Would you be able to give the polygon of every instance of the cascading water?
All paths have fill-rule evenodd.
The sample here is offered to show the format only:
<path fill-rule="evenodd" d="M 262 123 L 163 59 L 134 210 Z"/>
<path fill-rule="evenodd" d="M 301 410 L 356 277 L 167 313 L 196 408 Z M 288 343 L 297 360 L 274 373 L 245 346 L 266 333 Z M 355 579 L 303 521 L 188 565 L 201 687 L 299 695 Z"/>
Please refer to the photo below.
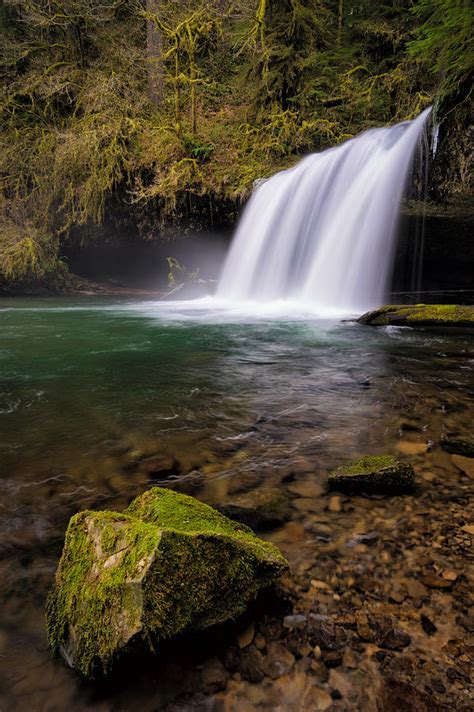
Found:
<path fill-rule="evenodd" d="M 339 146 L 304 158 L 295 167 L 277 174 L 256 188 L 243 214 L 224 266 L 217 292 L 218 299 L 233 301 L 255 301 L 294 300 L 303 303 L 320 312 L 357 312 L 381 304 L 391 275 L 397 224 L 401 201 L 416 148 L 431 108 L 427 109 L 415 120 L 390 127 L 370 130 Z"/>

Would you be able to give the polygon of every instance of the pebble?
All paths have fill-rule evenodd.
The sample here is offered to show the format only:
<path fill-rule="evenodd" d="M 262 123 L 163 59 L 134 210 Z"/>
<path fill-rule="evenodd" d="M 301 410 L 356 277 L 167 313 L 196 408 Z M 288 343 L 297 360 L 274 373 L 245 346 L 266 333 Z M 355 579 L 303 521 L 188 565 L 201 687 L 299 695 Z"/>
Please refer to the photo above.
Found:
<path fill-rule="evenodd" d="M 437 576 L 433 574 L 428 574 L 422 577 L 423 584 L 429 588 L 444 590 L 447 590 L 451 588 L 454 582 L 450 580 L 446 580 Z"/>
<path fill-rule="evenodd" d="M 323 661 L 327 668 L 334 668 L 340 666 L 342 663 L 342 656 L 339 651 L 331 650 L 325 650 L 321 652 Z"/>
<path fill-rule="evenodd" d="M 470 478 L 468 479 L 474 480 L 474 458 L 472 458 L 453 454 L 455 455 L 451 455 L 451 459 L 455 466 L 465 474 Z"/>
<path fill-rule="evenodd" d="M 240 657 L 239 671 L 243 679 L 253 683 L 257 683 L 262 681 L 264 676 L 263 663 L 263 655 L 255 646 L 251 645 L 243 651 Z"/>
<path fill-rule="evenodd" d="M 336 495 L 335 496 L 331 496 L 329 500 L 328 507 L 329 511 L 333 513 L 340 513 L 342 509 L 341 502 L 341 497 Z"/>
<path fill-rule="evenodd" d="M 322 484 L 312 481 L 303 481 L 301 482 L 297 482 L 288 486 L 288 491 L 303 498 L 317 498 L 321 497 L 324 492 L 324 488 Z"/>
<path fill-rule="evenodd" d="M 419 443 L 408 441 L 399 441 L 396 445 L 396 449 L 403 454 L 408 455 L 417 455 L 425 453 L 429 450 L 429 445 L 426 443 Z"/>
<path fill-rule="evenodd" d="M 379 538 L 379 533 L 376 531 L 372 531 L 370 532 L 358 534 L 351 539 L 347 542 L 347 546 L 352 547 L 356 546 L 360 544 L 372 544 L 377 542 Z"/>
<path fill-rule="evenodd" d="M 326 582 L 319 580 L 315 579 L 311 579 L 311 586 L 316 589 L 327 590 L 331 590 L 331 588 Z"/>
<path fill-rule="evenodd" d="M 426 614 L 422 614 L 420 620 L 423 631 L 429 636 L 430 636 L 437 632 L 437 627 Z"/>
<path fill-rule="evenodd" d="M 243 649 L 249 646 L 252 642 L 254 638 L 255 632 L 255 628 L 253 623 L 244 630 L 238 634 L 237 638 L 238 644 L 240 649 Z"/>
<path fill-rule="evenodd" d="M 291 615 L 286 616 L 283 620 L 283 624 L 285 628 L 292 629 L 297 629 L 301 630 L 305 628 L 307 624 L 307 619 L 305 615 L 299 614 Z"/>
<path fill-rule="evenodd" d="M 391 650 L 399 650 L 403 648 L 408 646 L 411 642 L 411 637 L 403 631 L 393 629 L 388 632 L 380 643 L 380 647 L 385 648 Z"/>
<path fill-rule="evenodd" d="M 205 692 L 216 692 L 226 688 L 228 678 L 228 674 L 221 661 L 216 658 L 211 658 L 204 663 L 204 667 L 201 673 L 202 684 Z"/>
<path fill-rule="evenodd" d="M 428 595 L 428 591 L 426 587 L 422 582 L 415 579 L 410 578 L 405 580 L 405 586 L 407 590 L 408 594 L 411 598 L 419 599 L 424 597 Z"/>
<path fill-rule="evenodd" d="M 267 653 L 263 660 L 262 667 L 264 674 L 274 680 L 288 673 L 295 663 L 295 658 L 281 643 L 275 642 L 271 642 L 268 647 Z"/>
<path fill-rule="evenodd" d="M 329 678 L 329 671 L 328 669 L 321 660 L 312 660 L 310 667 L 317 681 L 323 683 L 327 682 Z"/>

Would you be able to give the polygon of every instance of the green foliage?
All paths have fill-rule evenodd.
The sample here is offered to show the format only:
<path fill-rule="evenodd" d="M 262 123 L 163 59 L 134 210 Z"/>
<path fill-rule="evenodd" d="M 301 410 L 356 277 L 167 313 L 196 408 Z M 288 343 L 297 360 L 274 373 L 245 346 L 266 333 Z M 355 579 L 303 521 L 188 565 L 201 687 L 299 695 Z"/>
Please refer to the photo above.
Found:
<path fill-rule="evenodd" d="M 344 140 L 369 126 L 412 118 L 440 91 L 439 114 L 447 114 L 460 103 L 466 107 L 472 79 L 472 6 L 464 0 L 423 0 L 382 4 L 367 1 L 341 3 L 331 0 L 161 0 L 156 4 L 136 0 L 4 0 L 0 14 L 0 278 L 9 281 L 26 277 L 34 279 L 64 268 L 58 258 L 72 228 L 103 221 L 109 198 L 118 190 L 134 211 L 152 203 L 163 222 L 180 211 L 190 195 L 241 199 L 247 196 L 255 179 L 292 165 L 301 155 Z M 160 105 L 150 96 L 147 28 L 151 22 L 160 39 L 164 92 Z M 457 132 L 468 120 L 466 108 L 456 114 Z M 459 155 L 459 177 L 467 173 L 466 161 Z"/>
<path fill-rule="evenodd" d="M 421 0 L 412 10 L 422 24 L 415 33 L 415 39 L 408 44 L 409 54 L 420 59 L 428 66 L 430 72 L 441 76 L 443 91 L 447 93 L 454 91 L 460 86 L 472 80 L 474 65 L 474 6 L 470 0 Z"/>

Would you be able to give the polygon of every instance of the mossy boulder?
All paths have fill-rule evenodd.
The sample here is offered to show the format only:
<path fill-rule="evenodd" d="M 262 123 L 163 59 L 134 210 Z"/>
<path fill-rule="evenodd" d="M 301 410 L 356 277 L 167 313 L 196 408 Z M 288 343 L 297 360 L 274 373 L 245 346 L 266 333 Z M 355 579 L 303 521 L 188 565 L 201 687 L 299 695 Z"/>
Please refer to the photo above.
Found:
<path fill-rule="evenodd" d="M 231 518 L 247 525 L 254 529 L 266 530 L 280 524 L 289 519 L 291 512 L 287 496 L 281 489 L 263 487 L 248 491 L 235 497 L 218 507 L 219 511 Z"/>
<path fill-rule="evenodd" d="M 448 435 L 442 435 L 440 442 L 442 449 L 449 453 L 461 455 L 467 457 L 474 458 L 474 439 L 463 437 L 456 437 Z"/>
<path fill-rule="evenodd" d="M 212 508 L 191 497 L 160 488 L 152 488 L 134 500 L 124 513 L 84 511 L 72 517 L 67 530 L 65 543 L 47 608 L 48 639 L 54 651 L 61 653 L 67 663 L 88 678 L 108 672 L 115 658 L 133 642 L 146 641 L 154 649 L 163 641 L 187 630 L 199 630 L 221 623 L 242 613 L 261 588 L 269 585 L 287 569 L 288 564 L 276 547 L 257 538 L 249 528 L 230 520 Z"/>
<path fill-rule="evenodd" d="M 419 304 L 415 305 L 394 305 L 382 306 L 359 317 L 358 323 L 376 326 L 384 326 L 388 325 L 418 327 L 449 327 L 474 328 L 474 306 L 448 305 L 430 305 Z"/>
<path fill-rule="evenodd" d="M 367 456 L 338 468 L 328 475 L 328 488 L 349 494 L 358 494 L 363 493 L 370 494 L 395 495 L 413 492 L 415 482 L 413 468 L 408 464 L 400 461 L 391 455 Z"/>

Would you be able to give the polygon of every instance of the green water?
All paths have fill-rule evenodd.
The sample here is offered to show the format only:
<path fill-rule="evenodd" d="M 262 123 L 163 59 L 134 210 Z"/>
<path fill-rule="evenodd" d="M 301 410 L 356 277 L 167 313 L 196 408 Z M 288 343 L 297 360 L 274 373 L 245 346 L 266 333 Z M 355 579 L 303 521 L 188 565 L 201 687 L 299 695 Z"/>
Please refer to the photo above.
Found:
<path fill-rule="evenodd" d="M 117 709 L 111 701 L 96 703 L 75 676 L 49 657 L 44 635 L 43 606 L 56 567 L 68 518 L 82 507 L 125 507 L 131 498 L 153 484 L 166 484 L 214 503 L 261 483 L 285 488 L 286 480 L 304 477 L 323 483 L 328 470 L 355 456 L 385 452 L 396 453 L 401 430 L 408 424 L 419 441 L 437 440 L 444 431 L 469 431 L 474 359 L 473 337 L 395 329 L 378 330 L 349 323 L 283 314 L 259 315 L 203 305 L 84 299 L 0 300 L 0 484 L 2 493 L 0 513 L 0 710 Z M 139 699 L 148 699 L 145 685 Z"/>

